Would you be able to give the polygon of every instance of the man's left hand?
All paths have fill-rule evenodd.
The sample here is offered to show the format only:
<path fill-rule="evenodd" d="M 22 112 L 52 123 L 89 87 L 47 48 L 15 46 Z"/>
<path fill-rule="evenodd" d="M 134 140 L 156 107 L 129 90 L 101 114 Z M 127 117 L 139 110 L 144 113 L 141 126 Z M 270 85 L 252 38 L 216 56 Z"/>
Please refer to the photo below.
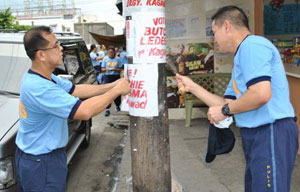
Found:
<path fill-rule="evenodd" d="M 222 107 L 224 106 L 220 105 L 222 106 L 215 106 L 209 107 L 207 115 L 210 122 L 211 123 L 218 123 L 222 120 L 226 118 L 226 116 L 224 116 L 222 112 Z"/>

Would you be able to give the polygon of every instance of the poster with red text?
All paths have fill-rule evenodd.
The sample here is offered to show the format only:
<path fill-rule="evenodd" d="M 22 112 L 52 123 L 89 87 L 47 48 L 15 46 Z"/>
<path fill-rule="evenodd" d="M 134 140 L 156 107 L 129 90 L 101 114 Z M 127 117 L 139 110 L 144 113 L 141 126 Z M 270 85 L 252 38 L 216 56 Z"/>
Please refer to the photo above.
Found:
<path fill-rule="evenodd" d="M 158 65 L 150 64 L 130 64 L 126 66 L 124 72 L 129 80 L 130 82 L 130 87 L 131 91 L 128 95 L 122 98 L 121 110 L 129 109 L 129 114 L 132 116 L 147 117 L 154 116 L 158 116 L 158 92 L 157 88 L 158 82 Z"/>
<path fill-rule="evenodd" d="M 165 7 L 165 0 L 122 0 L 123 10 L 123 15 L 124 17 L 129 16 L 131 16 L 133 12 L 141 12 L 139 11 L 147 12 L 151 12 L 155 11 L 159 12 L 163 12 Z"/>
<path fill-rule="evenodd" d="M 133 63 L 165 63 L 166 61 L 166 39 L 165 18 L 164 13 L 158 12 L 153 12 L 149 13 L 145 12 L 136 12 L 132 14 L 132 18 L 134 23 L 135 29 L 135 53 L 133 57 Z"/>
<path fill-rule="evenodd" d="M 128 102 L 129 94 L 125 95 L 122 95 L 121 98 L 121 106 L 120 104 L 121 111 L 125 111 L 128 112 L 129 110 L 129 106 L 127 102 Z M 129 79 L 128 74 L 128 64 L 124 64 L 124 78 L 125 78 Z"/>

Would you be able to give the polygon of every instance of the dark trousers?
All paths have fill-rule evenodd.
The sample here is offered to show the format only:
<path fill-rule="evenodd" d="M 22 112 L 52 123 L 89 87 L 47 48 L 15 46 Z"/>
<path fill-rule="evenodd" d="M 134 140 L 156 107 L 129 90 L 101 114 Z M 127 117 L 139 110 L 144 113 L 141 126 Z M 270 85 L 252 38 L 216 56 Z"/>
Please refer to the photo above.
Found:
<path fill-rule="evenodd" d="M 119 79 L 120 79 L 120 75 L 104 75 L 104 83 L 110 83 L 115 81 Z M 121 96 L 118 96 L 114 101 L 115 105 L 118 107 L 120 106 L 121 102 Z M 111 104 L 109 104 L 106 109 L 109 109 L 111 106 Z"/>
<path fill-rule="evenodd" d="M 246 162 L 245 181 L 245 192 L 289 192 L 290 190 L 291 178 L 295 160 L 298 149 L 298 128 L 293 118 L 284 118 L 286 119 L 276 120 L 274 123 L 265 125 L 255 128 L 241 128 L 240 130 Z"/>
<path fill-rule="evenodd" d="M 15 159 L 17 172 L 18 192 L 66 192 L 66 182 L 68 169 L 67 166 L 67 159 L 65 150 L 62 148 L 58 149 L 46 154 L 38 155 L 33 155 L 25 153 L 18 148 L 17 147 L 15 155 Z"/>

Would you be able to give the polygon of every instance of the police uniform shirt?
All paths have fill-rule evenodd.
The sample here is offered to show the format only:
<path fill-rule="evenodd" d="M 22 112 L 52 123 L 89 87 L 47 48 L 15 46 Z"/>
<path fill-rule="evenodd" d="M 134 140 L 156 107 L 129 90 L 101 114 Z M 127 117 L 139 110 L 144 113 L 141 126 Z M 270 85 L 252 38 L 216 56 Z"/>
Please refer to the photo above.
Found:
<path fill-rule="evenodd" d="M 81 102 L 79 99 L 71 95 L 75 87 L 70 81 L 62 79 L 52 74 L 51 75 L 52 81 L 30 70 L 25 74 L 22 80 L 22 85 L 20 93 L 20 124 L 16 139 L 16 144 L 23 152 L 35 155 L 48 153 L 58 148 L 65 147 L 68 141 L 68 130 L 67 119 L 73 117 Z"/>
<path fill-rule="evenodd" d="M 116 69 L 124 67 L 123 66 L 123 65 L 119 57 L 116 56 L 115 58 L 111 59 L 110 57 L 106 56 L 105 56 L 102 63 L 102 68 Z M 119 75 L 120 73 L 121 72 L 113 71 L 106 71 L 105 70 L 104 75 Z"/>
<path fill-rule="evenodd" d="M 288 83 L 285 72 L 278 50 L 270 41 L 263 37 L 251 35 L 244 39 L 244 41 L 239 46 L 234 58 L 234 63 L 231 80 L 224 95 L 225 98 L 233 99 L 241 97 L 248 89 L 253 84 L 266 80 L 271 82 L 272 96 L 270 100 L 265 104 L 257 109 L 237 114 L 234 115 L 237 126 L 250 128 L 260 126 L 265 124 L 272 123 L 276 120 L 288 117 L 294 117 L 294 111 L 289 99 L 289 90 Z"/>

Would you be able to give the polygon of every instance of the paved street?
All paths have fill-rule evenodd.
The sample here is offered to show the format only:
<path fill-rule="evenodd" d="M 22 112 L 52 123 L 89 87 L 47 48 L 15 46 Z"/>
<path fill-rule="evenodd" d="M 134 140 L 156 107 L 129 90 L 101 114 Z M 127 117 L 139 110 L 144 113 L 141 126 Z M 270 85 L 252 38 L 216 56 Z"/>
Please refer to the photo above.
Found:
<path fill-rule="evenodd" d="M 124 130 L 112 128 L 107 125 L 107 123 L 112 117 L 105 117 L 103 112 L 93 119 L 93 123 L 91 137 L 91 141 L 90 146 L 86 149 L 81 149 L 76 153 L 69 166 L 69 174 L 67 186 L 67 192 L 106 192 L 110 191 L 111 182 L 113 175 L 113 167 L 114 165 L 112 161 L 113 160 L 112 155 L 114 152 L 116 147 L 118 147 L 124 134 Z M 118 153 L 118 148 L 116 150 Z"/>
<path fill-rule="evenodd" d="M 245 162 L 242 149 L 241 138 L 239 133 L 239 129 L 235 127 L 232 129 L 236 138 L 236 142 L 234 148 L 230 153 L 222 155 L 218 155 L 212 163 L 205 163 L 204 159 L 205 157 L 207 146 L 207 140 L 209 123 L 207 119 L 193 119 L 190 128 L 186 128 L 184 124 L 184 120 L 170 120 L 169 123 L 170 148 L 171 162 L 171 170 L 173 175 L 173 179 L 183 187 L 184 192 L 244 192 L 244 176 Z M 131 168 L 130 141 L 129 139 L 125 147 L 122 162 L 120 168 L 120 177 L 116 192 L 132 192 Z M 295 165 L 293 173 L 291 192 L 299 192 L 300 186 L 299 177 L 300 179 L 300 158 L 298 155 Z"/>
<path fill-rule="evenodd" d="M 171 166 L 173 177 L 183 188 L 185 192 L 239 192 L 244 191 L 243 181 L 244 167 L 245 165 L 238 128 L 233 128 L 237 140 L 234 148 L 232 152 L 228 154 L 219 156 L 210 164 L 204 163 L 204 157 L 206 152 L 208 128 L 208 121 L 205 119 L 197 119 L 192 121 L 192 127 L 188 128 L 184 127 L 184 120 L 170 120 L 170 138 Z M 130 141 L 128 140 L 125 146 L 121 163 L 119 166 L 120 175 L 118 184 L 112 182 L 117 173 L 114 170 L 115 162 L 120 161 L 120 156 L 123 152 L 123 148 L 120 144 L 124 138 L 124 130 L 108 127 L 107 122 L 112 120 L 112 116 L 108 117 L 104 117 L 104 112 L 93 119 L 92 137 L 90 147 L 84 150 L 82 149 L 78 151 L 69 167 L 68 192 L 109 192 L 113 191 L 120 192 L 132 192 L 131 174 Z M 291 192 L 298 192 L 300 187 L 300 182 L 296 179 L 300 177 L 300 157 L 298 156 L 296 162 L 293 176 Z"/>

